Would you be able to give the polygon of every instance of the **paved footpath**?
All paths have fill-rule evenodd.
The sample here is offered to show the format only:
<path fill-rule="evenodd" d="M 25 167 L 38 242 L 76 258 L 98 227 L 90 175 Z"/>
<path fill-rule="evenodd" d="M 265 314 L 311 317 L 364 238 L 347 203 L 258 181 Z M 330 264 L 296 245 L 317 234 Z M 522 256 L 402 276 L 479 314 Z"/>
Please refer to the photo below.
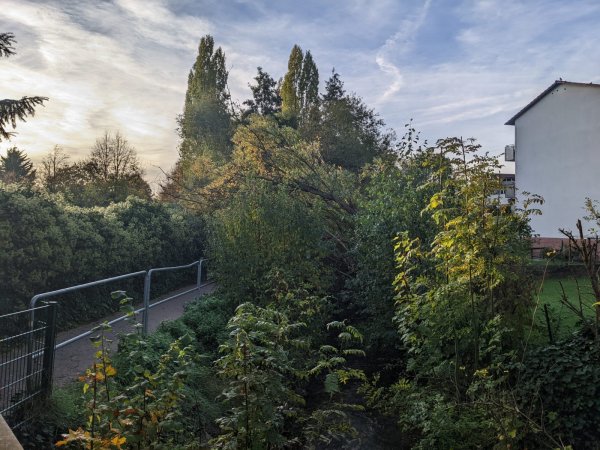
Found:
<path fill-rule="evenodd" d="M 92 344 L 88 336 L 56 350 L 55 354 L 53 379 L 56 386 L 63 386 L 75 380 L 89 367 L 93 364 L 94 355 L 97 350 Z M 149 310 L 149 332 L 154 331 L 164 321 L 176 319 L 182 315 L 185 305 L 197 298 L 214 290 L 214 284 L 209 284 L 154 307 Z M 59 333 L 56 337 L 57 344 L 65 341 L 70 338 L 88 331 L 92 328 L 106 321 L 108 322 L 121 316 L 123 313 L 116 313 L 97 321 L 74 329 Z M 118 334 L 129 332 L 131 324 L 126 321 L 122 321 L 113 325 L 111 330 L 106 335 L 108 339 L 112 339 L 111 350 L 116 352 L 118 340 Z M 192 286 L 188 286 L 155 299 L 150 303 L 154 303 L 192 288 Z M 141 321 L 141 312 L 137 319 Z"/>

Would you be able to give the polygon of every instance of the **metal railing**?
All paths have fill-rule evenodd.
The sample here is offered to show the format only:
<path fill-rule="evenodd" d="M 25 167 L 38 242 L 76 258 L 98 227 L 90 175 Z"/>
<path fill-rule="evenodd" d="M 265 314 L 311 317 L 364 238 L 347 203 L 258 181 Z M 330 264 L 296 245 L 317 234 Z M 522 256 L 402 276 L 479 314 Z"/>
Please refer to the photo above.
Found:
<path fill-rule="evenodd" d="M 58 344 L 55 341 L 56 331 L 57 301 L 44 301 L 44 306 L 37 306 L 40 301 L 53 297 L 93 287 L 127 279 L 144 276 L 143 306 L 134 312 L 142 314 L 142 330 L 145 335 L 148 331 L 149 315 L 150 309 L 164 303 L 213 283 L 203 278 L 203 271 L 207 265 L 207 259 L 200 259 L 189 264 L 180 266 L 153 268 L 146 271 L 140 271 L 108 278 L 35 295 L 30 301 L 29 309 L 0 316 L 0 415 L 4 416 L 11 427 L 15 428 L 27 421 L 27 409 L 39 398 L 45 397 L 51 393 L 54 356 L 56 350 L 92 334 L 91 330 L 80 334 Z M 197 266 L 196 283 L 194 287 L 150 304 L 152 277 L 154 273 L 189 269 Z M 123 315 L 109 322 L 110 326 L 125 319 L 129 316 Z"/>
<path fill-rule="evenodd" d="M 204 258 L 186 265 L 170 267 L 157 268 L 153 268 L 146 271 L 140 271 L 108 278 L 49 292 L 38 294 L 32 297 L 29 306 L 32 311 L 30 319 L 30 330 L 33 325 L 35 318 L 34 309 L 38 301 L 42 299 L 70 293 L 88 288 L 113 282 L 140 276 L 144 275 L 143 307 L 134 312 L 138 313 L 142 312 L 142 329 L 144 334 L 147 334 L 148 326 L 148 311 L 159 304 L 196 290 L 202 287 L 202 272 L 207 260 Z M 196 287 L 180 293 L 150 305 L 151 283 L 151 278 L 152 274 L 157 272 L 179 270 L 198 266 Z M 88 331 L 58 344 L 55 349 L 60 348 L 85 337 L 89 336 L 92 332 Z M 126 319 L 128 315 L 124 315 L 107 323 L 111 325 Z"/>
<path fill-rule="evenodd" d="M 34 330 L 36 321 L 35 315 L 36 305 L 40 300 L 47 298 L 82 290 L 88 288 L 113 282 L 136 277 L 144 275 L 143 307 L 135 310 L 136 315 L 142 311 L 142 330 L 145 336 L 148 330 L 149 310 L 158 305 L 199 289 L 212 282 L 202 283 L 203 279 L 202 274 L 208 260 L 204 258 L 186 265 L 180 266 L 157 268 L 150 269 L 146 271 L 140 271 L 108 278 L 49 292 L 38 294 L 33 297 L 30 302 L 29 316 L 29 331 Z M 179 293 L 151 304 L 150 305 L 151 283 L 152 274 L 157 272 L 178 270 L 195 267 L 194 266 L 198 267 L 195 287 Z M 27 362 L 27 373 L 32 374 L 35 369 L 35 359 L 41 355 L 41 352 L 35 350 L 33 340 L 29 338 L 27 351 L 28 355 Z M 54 350 L 64 347 L 74 342 L 91 335 L 94 331 L 90 330 L 54 345 Z M 108 325 L 113 325 L 128 318 L 128 315 L 124 315 L 108 322 Z"/>
<path fill-rule="evenodd" d="M 34 311 L 26 310 L 0 316 L 0 329 L 9 330 L 28 329 L 24 332 L 3 333 L 0 342 L 0 415 L 4 416 L 8 424 L 13 428 L 18 427 L 28 420 L 31 415 L 27 413 L 29 407 L 39 398 L 47 396 L 51 392 L 56 326 L 56 314 L 57 306 L 56 302 L 47 302 L 46 304 L 35 308 L 37 316 L 32 328 L 27 328 L 29 316 Z M 34 360 L 33 354 L 43 357 Z"/>

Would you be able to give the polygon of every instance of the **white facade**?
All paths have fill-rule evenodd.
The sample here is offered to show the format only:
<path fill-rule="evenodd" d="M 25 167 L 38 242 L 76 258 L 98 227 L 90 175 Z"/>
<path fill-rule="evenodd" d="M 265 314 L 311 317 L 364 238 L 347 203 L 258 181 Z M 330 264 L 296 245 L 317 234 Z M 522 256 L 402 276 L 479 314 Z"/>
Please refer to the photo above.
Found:
<path fill-rule="evenodd" d="M 541 237 L 563 237 L 558 228 L 574 230 L 576 221 L 586 215 L 584 204 L 586 197 L 600 201 L 600 85 L 557 81 L 506 124 L 515 126 L 515 170 L 518 202 L 523 200 L 525 191 L 541 195 L 545 201 L 541 208 L 543 215 L 531 217 L 533 232 Z"/>

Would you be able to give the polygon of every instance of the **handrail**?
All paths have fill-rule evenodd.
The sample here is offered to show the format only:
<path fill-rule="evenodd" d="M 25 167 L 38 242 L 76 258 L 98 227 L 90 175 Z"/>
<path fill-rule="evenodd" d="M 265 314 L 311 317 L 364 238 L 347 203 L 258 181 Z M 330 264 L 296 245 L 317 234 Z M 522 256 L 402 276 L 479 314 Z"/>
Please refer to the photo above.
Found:
<path fill-rule="evenodd" d="M 45 298 L 57 295 L 64 294 L 87 288 L 111 282 L 130 278 L 141 275 L 144 275 L 148 272 L 144 270 L 145 271 L 140 271 L 117 276 L 95 281 L 65 288 L 57 290 L 34 295 L 30 301 L 29 308 L 35 308 L 35 304 L 42 298 Z"/>
<path fill-rule="evenodd" d="M 202 271 L 203 265 L 207 259 L 203 258 L 186 265 L 167 267 L 152 268 L 148 270 L 139 271 L 94 281 L 53 291 L 37 294 L 32 297 L 30 301 L 30 306 L 29 329 L 33 331 L 35 324 L 35 306 L 38 301 L 42 299 L 72 292 L 87 288 L 144 275 L 144 286 L 143 307 L 135 311 L 135 313 L 142 312 L 142 331 L 145 336 L 148 331 L 148 313 L 151 308 L 172 299 L 201 288 L 202 286 Z M 191 267 L 198 266 L 196 287 L 192 289 L 177 294 L 150 305 L 151 277 L 153 273 L 191 268 Z M 33 340 L 30 338 L 27 345 L 29 355 L 27 363 L 27 373 L 32 375 L 33 367 L 33 358 L 39 356 L 39 354 L 33 355 Z M 65 341 L 53 346 L 53 350 L 61 348 L 69 344 L 92 334 L 91 330 L 73 337 Z M 111 325 L 127 318 L 129 316 L 125 315 L 112 320 L 107 324 Z M 209 282 L 204 285 L 211 284 Z"/>
<path fill-rule="evenodd" d="M 211 283 L 202 284 L 202 272 L 203 266 L 208 259 L 203 258 L 186 265 L 167 267 L 152 268 L 148 270 L 139 271 L 94 281 L 53 291 L 37 294 L 32 297 L 30 301 L 30 308 L 33 310 L 30 312 L 29 327 L 31 331 L 34 327 L 35 319 L 35 306 L 39 300 L 50 297 L 73 292 L 87 288 L 144 275 L 144 303 L 142 308 L 135 310 L 135 314 L 142 312 L 142 330 L 145 335 L 148 331 L 148 311 L 157 305 L 198 289 Z M 198 266 L 197 280 L 195 288 L 177 294 L 150 305 L 151 277 L 153 273 L 191 268 L 191 267 Z M 69 344 L 92 334 L 92 331 L 87 331 L 60 343 L 55 346 L 55 350 L 63 347 Z M 112 325 L 127 318 L 127 315 L 123 315 L 107 323 Z M 29 361 L 29 370 L 32 366 L 32 361 Z M 32 346 L 32 342 L 29 342 L 28 346 Z"/>
<path fill-rule="evenodd" d="M 197 277 L 197 284 L 196 289 L 199 289 L 201 285 L 202 270 L 202 266 L 205 259 L 203 258 L 198 261 L 185 265 L 159 268 L 153 268 L 147 271 L 144 282 L 144 298 L 143 296 L 144 306 L 142 309 L 142 330 L 144 335 L 147 335 L 148 331 L 148 313 L 151 307 L 149 302 L 150 300 L 150 294 L 151 278 L 153 273 L 184 269 L 192 267 L 196 264 L 198 266 Z"/>

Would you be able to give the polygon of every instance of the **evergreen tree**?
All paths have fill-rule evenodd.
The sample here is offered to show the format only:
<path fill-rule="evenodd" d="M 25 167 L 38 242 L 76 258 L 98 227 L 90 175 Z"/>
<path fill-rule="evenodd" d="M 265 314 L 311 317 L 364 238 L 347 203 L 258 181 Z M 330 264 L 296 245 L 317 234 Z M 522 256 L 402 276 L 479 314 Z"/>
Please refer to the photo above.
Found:
<path fill-rule="evenodd" d="M 250 114 L 271 115 L 281 111 L 281 106 L 282 100 L 278 89 L 277 88 L 277 83 L 267 72 L 263 71 L 262 67 L 257 68 L 258 73 L 255 79 L 256 84 L 249 86 L 252 92 L 253 99 L 244 101 L 244 105 L 249 107 L 244 113 L 245 117 Z"/>
<path fill-rule="evenodd" d="M 208 35 L 201 38 L 197 59 L 189 75 L 184 110 L 179 119 L 180 131 L 182 139 L 180 154 L 184 167 L 189 167 L 197 156 L 208 156 L 213 159 L 220 161 L 226 160 L 231 152 L 231 141 L 232 128 L 230 111 L 228 104 L 230 97 L 227 91 L 227 83 L 228 73 L 225 66 L 225 55 L 221 48 L 214 50 L 214 39 Z"/>
<path fill-rule="evenodd" d="M 339 101 L 344 97 L 346 92 L 344 88 L 344 84 L 341 80 L 340 76 L 336 71 L 335 73 L 335 68 L 333 68 L 331 77 L 326 81 L 326 91 L 323 97 L 323 102 Z"/>
<path fill-rule="evenodd" d="M 6 99 L 0 100 L 0 141 L 3 139 L 9 139 L 14 133 L 7 130 L 9 125 L 15 128 L 17 119 L 24 121 L 27 116 L 33 116 L 35 111 L 35 106 L 43 104 L 49 98 L 37 96 L 31 97 L 24 96 L 20 100 Z M 13 33 L 0 33 L 0 57 L 8 57 L 15 54 L 13 47 L 15 41 Z"/>
<path fill-rule="evenodd" d="M 36 171 L 33 168 L 33 164 L 23 151 L 16 148 L 15 146 L 7 150 L 6 156 L 0 156 L 0 180 L 8 184 L 11 183 L 22 183 L 30 185 L 34 183 Z"/>

